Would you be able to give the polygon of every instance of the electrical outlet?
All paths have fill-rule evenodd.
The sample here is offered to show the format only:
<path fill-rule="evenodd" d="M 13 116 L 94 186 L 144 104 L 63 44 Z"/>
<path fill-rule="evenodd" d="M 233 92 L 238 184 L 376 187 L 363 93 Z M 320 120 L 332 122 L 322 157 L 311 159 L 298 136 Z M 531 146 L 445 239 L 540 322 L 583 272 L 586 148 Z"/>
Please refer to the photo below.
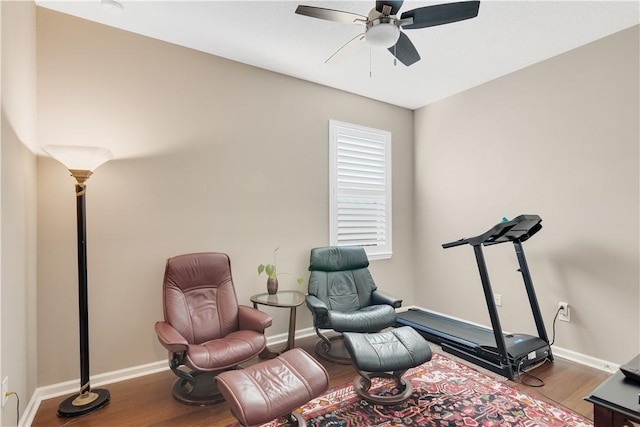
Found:
<path fill-rule="evenodd" d="M 4 408 L 5 405 L 8 398 L 7 394 L 8 392 L 8 376 L 3 379 L 1 384 L 2 402 L 1 406 Z"/>
<path fill-rule="evenodd" d="M 496 306 L 502 306 L 501 294 L 494 294 L 494 301 Z"/>
<path fill-rule="evenodd" d="M 569 322 L 570 322 L 570 310 L 569 303 L 565 302 L 559 302 L 558 307 L 559 312 L 558 315 L 558 319 L 562 321 Z"/>

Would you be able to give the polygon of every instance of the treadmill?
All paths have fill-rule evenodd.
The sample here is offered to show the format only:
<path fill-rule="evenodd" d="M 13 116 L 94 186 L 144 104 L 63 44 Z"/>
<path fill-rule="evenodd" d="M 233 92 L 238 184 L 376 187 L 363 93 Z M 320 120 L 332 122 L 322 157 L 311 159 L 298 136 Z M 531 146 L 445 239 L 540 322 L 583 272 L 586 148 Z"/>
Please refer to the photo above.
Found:
<path fill-rule="evenodd" d="M 504 220 L 487 231 L 475 237 L 465 238 L 441 245 L 446 249 L 469 244 L 473 248 L 491 321 L 492 329 L 487 328 L 423 310 L 413 309 L 397 314 L 396 326 L 411 326 L 425 338 L 441 346 L 444 351 L 513 380 L 524 369 L 547 359 L 553 361 L 553 356 L 528 267 L 522 244 L 542 228 L 541 219 L 538 215 L 521 215 L 511 220 Z M 484 257 L 483 247 L 506 242 L 513 243 L 527 294 L 538 333 L 538 337 L 525 334 L 509 334 L 503 333 Z"/>

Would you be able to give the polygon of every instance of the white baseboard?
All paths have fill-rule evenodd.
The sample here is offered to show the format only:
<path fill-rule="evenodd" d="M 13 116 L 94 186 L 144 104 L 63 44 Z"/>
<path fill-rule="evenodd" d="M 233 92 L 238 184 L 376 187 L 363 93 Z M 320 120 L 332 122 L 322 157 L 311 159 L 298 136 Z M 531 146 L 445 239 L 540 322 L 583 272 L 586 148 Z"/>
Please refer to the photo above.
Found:
<path fill-rule="evenodd" d="M 48 399 L 60 396 L 73 394 L 79 392 L 80 383 L 80 379 L 77 379 L 47 386 L 39 387 L 35 390 L 33 395 L 20 421 L 19 426 L 30 426 L 41 402 Z M 96 388 L 101 386 L 163 371 L 168 369 L 168 361 L 164 360 L 106 373 L 92 376 L 90 378 L 92 387 Z"/>
<path fill-rule="evenodd" d="M 570 350 L 555 346 L 552 347 L 553 355 L 577 363 L 604 371 L 613 374 L 620 368 L 620 364 L 613 363 Z"/>
<path fill-rule="evenodd" d="M 39 387 L 35 390 L 22 416 L 18 425 L 20 427 L 27 427 L 31 426 L 41 402 L 48 399 L 66 395 L 70 395 L 79 392 L 80 379 L 60 383 Z M 123 381 L 167 370 L 169 369 L 168 360 L 159 361 L 124 369 L 90 376 L 91 386 L 95 388 L 109 384 Z M 283 333 L 267 337 L 268 346 L 287 342 L 288 333 Z M 315 334 L 315 330 L 311 327 L 296 331 L 296 339 L 307 337 Z"/>
<path fill-rule="evenodd" d="M 18 427 L 29 427 L 33 421 L 41 401 L 60 396 L 72 394 L 78 392 L 80 380 L 77 379 L 47 386 L 39 387 L 35 390 L 19 422 Z M 91 383 L 94 388 L 139 377 L 163 371 L 169 369 L 167 359 L 129 368 L 91 376 Z M 558 347 L 554 346 L 553 350 L 554 356 L 611 373 L 615 373 L 619 367 L 617 364 Z M 287 339 L 287 333 L 282 333 L 267 338 L 268 345 L 283 344 Z M 315 335 L 314 327 L 310 327 L 296 331 L 296 339 Z M 434 311 L 415 306 L 405 306 L 396 311 L 401 312 L 413 308 L 429 311 Z M 433 312 L 442 315 L 442 313 Z"/>

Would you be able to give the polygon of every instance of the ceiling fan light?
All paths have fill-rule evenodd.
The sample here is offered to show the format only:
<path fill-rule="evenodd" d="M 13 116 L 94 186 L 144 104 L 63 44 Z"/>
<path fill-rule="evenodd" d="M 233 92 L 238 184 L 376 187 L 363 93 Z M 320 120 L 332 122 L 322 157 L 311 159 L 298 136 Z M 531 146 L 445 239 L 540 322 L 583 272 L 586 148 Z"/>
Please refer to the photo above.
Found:
<path fill-rule="evenodd" d="M 391 23 L 382 23 L 369 27 L 366 33 L 366 39 L 367 43 L 374 47 L 387 48 L 394 46 L 399 39 L 400 33 L 399 27 Z"/>

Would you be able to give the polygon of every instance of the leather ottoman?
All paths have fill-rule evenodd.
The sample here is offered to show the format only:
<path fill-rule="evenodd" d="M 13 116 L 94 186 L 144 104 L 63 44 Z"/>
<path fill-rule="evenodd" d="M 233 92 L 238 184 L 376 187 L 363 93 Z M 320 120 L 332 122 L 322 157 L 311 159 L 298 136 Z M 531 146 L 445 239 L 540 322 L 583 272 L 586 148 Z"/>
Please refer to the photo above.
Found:
<path fill-rule="evenodd" d="M 324 367 L 306 352 L 298 347 L 281 354 L 274 359 L 262 362 L 244 369 L 222 372 L 215 378 L 218 388 L 227 402 L 233 415 L 245 426 L 259 425 L 286 415 L 290 420 L 300 426 L 306 426 L 304 418 L 294 410 L 326 391 L 329 385 L 329 376 Z"/>
<path fill-rule="evenodd" d="M 408 325 L 382 332 L 367 334 L 345 332 L 343 336 L 345 345 L 359 374 L 353 381 L 356 393 L 366 400 L 378 404 L 384 405 L 401 403 L 409 398 L 414 390 L 410 381 L 406 381 L 401 377 L 409 369 L 420 365 L 430 360 L 432 355 L 429 345 L 421 335 Z M 374 394 L 369 392 L 373 378 L 389 378 L 394 379 L 399 390 L 397 394 L 392 393 L 382 394 Z"/>

